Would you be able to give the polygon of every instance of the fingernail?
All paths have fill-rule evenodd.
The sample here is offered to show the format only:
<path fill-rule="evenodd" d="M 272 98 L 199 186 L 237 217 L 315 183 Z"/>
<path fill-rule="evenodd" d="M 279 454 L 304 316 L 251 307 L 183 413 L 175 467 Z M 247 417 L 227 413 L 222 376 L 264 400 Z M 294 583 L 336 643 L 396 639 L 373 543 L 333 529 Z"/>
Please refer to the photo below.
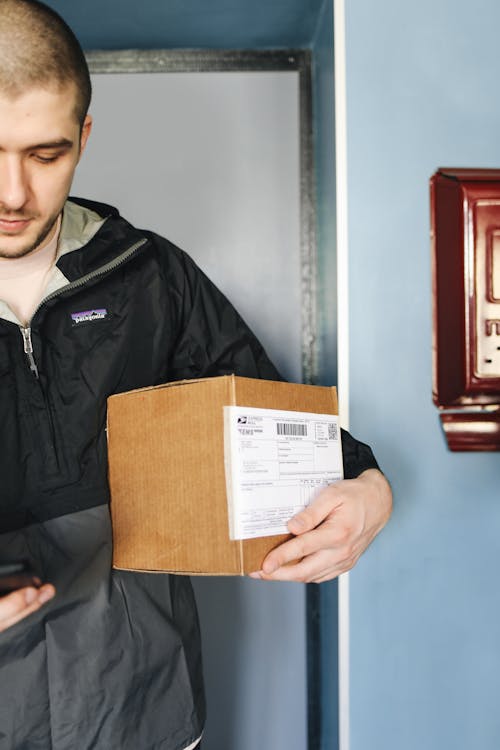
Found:
<path fill-rule="evenodd" d="M 51 587 L 46 587 L 48 588 L 42 588 L 38 593 L 38 601 L 42 604 L 46 603 L 48 601 L 53 597 L 55 592 L 54 591 Z"/>
<path fill-rule="evenodd" d="M 248 574 L 249 576 L 250 577 L 254 579 L 261 579 L 261 573 L 259 572 L 253 572 Z"/>
<path fill-rule="evenodd" d="M 304 528 L 305 524 L 303 520 L 299 517 L 293 517 L 288 523 L 289 528 L 290 526 L 291 525 L 295 527 L 295 528 L 300 530 L 300 529 Z"/>

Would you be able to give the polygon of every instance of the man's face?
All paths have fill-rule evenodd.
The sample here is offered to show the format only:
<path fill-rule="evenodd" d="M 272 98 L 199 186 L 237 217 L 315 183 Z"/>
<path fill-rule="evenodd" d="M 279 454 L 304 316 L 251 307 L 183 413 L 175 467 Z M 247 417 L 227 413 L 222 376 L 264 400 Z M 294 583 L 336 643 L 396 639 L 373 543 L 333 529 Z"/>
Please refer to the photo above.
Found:
<path fill-rule="evenodd" d="M 34 88 L 15 98 L 9 98 L 0 92 L 0 257 L 7 258 L 23 257 L 36 249 L 55 232 L 56 222 L 69 192 L 75 169 L 86 143 L 91 127 L 91 119 L 88 115 L 80 135 L 80 127 L 75 115 L 75 91 L 72 84 L 62 89 L 50 89 Z"/>

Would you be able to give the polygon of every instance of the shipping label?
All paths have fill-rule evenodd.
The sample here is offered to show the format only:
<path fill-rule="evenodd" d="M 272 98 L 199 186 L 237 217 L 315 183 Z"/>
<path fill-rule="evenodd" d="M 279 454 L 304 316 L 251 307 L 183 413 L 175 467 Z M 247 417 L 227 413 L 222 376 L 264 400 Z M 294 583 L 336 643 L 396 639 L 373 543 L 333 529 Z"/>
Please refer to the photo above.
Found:
<path fill-rule="evenodd" d="M 230 539 L 243 539 L 287 533 L 287 523 L 294 514 L 306 507 L 323 487 L 342 478 L 342 460 L 340 434 L 337 415 L 330 415 L 232 406 L 224 407 L 225 462 L 230 532 Z"/>

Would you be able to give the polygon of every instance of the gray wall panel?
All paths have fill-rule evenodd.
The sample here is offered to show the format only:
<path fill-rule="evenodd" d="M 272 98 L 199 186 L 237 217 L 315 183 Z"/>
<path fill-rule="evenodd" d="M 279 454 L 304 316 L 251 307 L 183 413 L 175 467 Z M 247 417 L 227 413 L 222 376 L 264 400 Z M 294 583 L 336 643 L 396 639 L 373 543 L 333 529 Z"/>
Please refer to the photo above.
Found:
<path fill-rule="evenodd" d="M 73 194 L 113 203 L 131 222 L 157 231 L 185 249 L 234 302 L 286 377 L 301 380 L 300 241 L 300 181 L 298 77 L 297 72 L 157 73 L 94 75 L 94 131 L 74 182 Z M 209 717 L 204 750 L 304 750 L 306 744 L 305 588 L 297 584 L 273 584 L 237 579 L 197 579 L 195 583 L 201 613 L 209 707 Z"/>

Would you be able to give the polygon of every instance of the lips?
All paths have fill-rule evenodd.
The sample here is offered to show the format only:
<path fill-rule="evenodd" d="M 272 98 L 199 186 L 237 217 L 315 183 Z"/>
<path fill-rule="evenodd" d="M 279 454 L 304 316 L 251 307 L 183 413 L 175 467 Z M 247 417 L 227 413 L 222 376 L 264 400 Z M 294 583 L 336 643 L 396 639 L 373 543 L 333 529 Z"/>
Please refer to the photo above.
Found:
<path fill-rule="evenodd" d="M 11 234 L 16 234 L 21 232 L 29 226 L 31 219 L 27 218 L 12 219 L 4 218 L 0 217 L 0 231 L 4 233 Z"/>

